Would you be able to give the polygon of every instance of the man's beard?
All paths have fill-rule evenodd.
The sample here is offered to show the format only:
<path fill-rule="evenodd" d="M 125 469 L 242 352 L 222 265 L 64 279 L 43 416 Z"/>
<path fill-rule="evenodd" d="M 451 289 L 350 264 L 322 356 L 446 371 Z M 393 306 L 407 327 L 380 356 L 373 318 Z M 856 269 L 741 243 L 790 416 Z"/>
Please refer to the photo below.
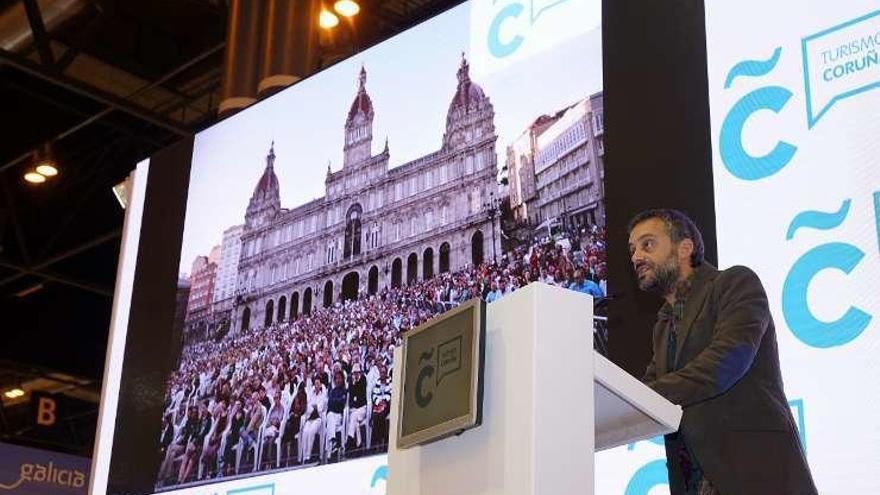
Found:
<path fill-rule="evenodd" d="M 650 264 L 649 267 L 652 272 L 652 276 L 638 279 L 638 285 L 641 290 L 654 293 L 664 297 L 674 292 L 678 280 L 680 276 L 680 268 L 673 253 L 663 263 L 659 265 Z"/>

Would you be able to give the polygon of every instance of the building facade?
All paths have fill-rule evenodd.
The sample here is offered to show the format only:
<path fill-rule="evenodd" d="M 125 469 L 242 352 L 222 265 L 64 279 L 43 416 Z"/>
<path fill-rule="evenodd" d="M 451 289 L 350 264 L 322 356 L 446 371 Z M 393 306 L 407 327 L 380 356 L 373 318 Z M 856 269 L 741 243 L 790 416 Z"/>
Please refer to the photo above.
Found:
<path fill-rule="evenodd" d="M 509 191 L 509 203 L 515 220 L 519 223 L 526 223 L 530 221 L 529 206 L 534 206 L 537 192 L 534 164 L 534 159 L 538 149 L 538 137 L 551 125 L 558 120 L 559 116 L 542 115 L 537 119 L 507 147 L 506 165 L 508 169 Z"/>
<path fill-rule="evenodd" d="M 243 225 L 237 225 L 226 230 L 223 235 L 217 267 L 217 272 L 213 297 L 213 301 L 215 304 L 234 297 L 237 283 L 238 264 L 241 252 L 241 236 L 243 232 Z"/>
<path fill-rule="evenodd" d="M 510 205 L 516 220 L 534 225 L 556 223 L 572 226 L 593 225 L 605 226 L 604 165 L 604 115 L 602 93 L 597 93 L 550 116 L 540 116 L 507 150 L 507 163 L 510 170 Z"/>
<path fill-rule="evenodd" d="M 468 62 L 463 58 L 457 74 L 458 84 L 447 113 L 446 127 L 439 150 L 389 170 L 390 151 L 387 140 L 378 155 L 372 152 L 374 108 L 366 88 L 367 72 L 361 69 L 357 93 L 346 118 L 342 169 L 326 172 L 325 196 L 288 210 L 280 205 L 280 185 L 274 170 L 276 156 L 272 147 L 266 158 L 265 167 L 247 207 L 241 233 L 235 297 L 232 312 L 236 331 L 287 320 L 343 300 L 378 292 L 381 288 L 399 286 L 482 261 L 493 252 L 491 229 L 498 226 L 487 217 L 483 204 L 497 188 L 496 140 L 493 105 L 480 87 L 470 80 Z"/>
<path fill-rule="evenodd" d="M 223 234 L 218 261 L 212 300 L 213 304 L 211 318 L 213 325 L 224 324 L 229 324 L 235 299 L 238 280 L 238 265 L 241 253 L 241 239 L 244 229 L 244 225 L 237 225 L 227 229 Z"/>
<path fill-rule="evenodd" d="M 217 271 L 217 262 L 220 256 L 220 246 L 215 246 L 209 256 L 197 256 L 193 263 L 190 275 L 190 288 L 187 305 L 185 324 L 186 334 L 200 333 L 205 331 L 212 318 L 212 312 L 213 296 Z"/>
<path fill-rule="evenodd" d="M 177 281 L 176 300 L 174 317 L 170 343 L 169 356 L 169 364 L 172 369 L 178 368 L 179 360 L 184 342 L 187 311 L 191 289 L 191 285 L 188 277 L 180 276 Z"/>

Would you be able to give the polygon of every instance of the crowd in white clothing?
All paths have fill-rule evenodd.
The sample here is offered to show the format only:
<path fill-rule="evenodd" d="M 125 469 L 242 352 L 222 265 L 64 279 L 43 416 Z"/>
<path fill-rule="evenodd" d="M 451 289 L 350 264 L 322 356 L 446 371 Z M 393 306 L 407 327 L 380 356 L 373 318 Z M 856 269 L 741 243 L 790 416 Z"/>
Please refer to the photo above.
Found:
<path fill-rule="evenodd" d="M 531 282 L 540 281 L 587 292 L 598 298 L 605 296 L 605 249 L 604 230 L 569 233 L 564 244 L 550 238 L 505 253 L 497 263 L 483 263 L 400 287 L 389 287 L 351 301 L 339 302 L 295 319 L 228 335 L 222 339 L 193 343 L 183 349 L 178 369 L 168 378 L 160 446 L 161 465 L 157 478 L 157 488 L 209 478 L 229 476 L 237 473 L 332 462 L 387 449 L 393 349 L 400 344 L 400 335 L 449 308 L 475 297 L 491 302 Z"/>

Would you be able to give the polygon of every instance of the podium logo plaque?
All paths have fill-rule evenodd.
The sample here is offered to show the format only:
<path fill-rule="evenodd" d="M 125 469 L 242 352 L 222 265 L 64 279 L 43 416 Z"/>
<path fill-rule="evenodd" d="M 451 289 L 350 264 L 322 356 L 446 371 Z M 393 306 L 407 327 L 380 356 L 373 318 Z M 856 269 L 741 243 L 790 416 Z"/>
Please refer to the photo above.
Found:
<path fill-rule="evenodd" d="M 482 380 L 485 339 L 485 303 L 479 299 L 473 299 L 423 324 L 404 335 L 402 379 L 402 396 L 399 402 L 398 447 L 405 448 L 434 441 L 479 425 L 482 417 Z"/>

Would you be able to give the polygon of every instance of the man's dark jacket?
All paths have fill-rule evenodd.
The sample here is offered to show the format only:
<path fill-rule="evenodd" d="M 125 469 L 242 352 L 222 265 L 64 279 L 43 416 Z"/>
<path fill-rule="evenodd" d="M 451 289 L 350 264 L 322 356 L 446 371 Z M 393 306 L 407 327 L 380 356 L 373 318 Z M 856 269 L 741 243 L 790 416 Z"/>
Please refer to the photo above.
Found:
<path fill-rule="evenodd" d="M 783 388 L 775 330 L 766 295 L 759 279 L 750 269 L 739 265 L 720 272 L 706 262 L 695 269 L 678 329 L 676 360 L 672 368 L 667 361 L 668 311 L 661 311 L 653 333 L 653 357 L 643 381 L 665 398 L 683 408 L 679 435 L 667 435 L 666 446 L 672 495 L 685 494 L 685 487 L 678 452 L 683 438 L 703 470 L 704 475 L 722 495 L 806 495 L 817 494 Z"/>

